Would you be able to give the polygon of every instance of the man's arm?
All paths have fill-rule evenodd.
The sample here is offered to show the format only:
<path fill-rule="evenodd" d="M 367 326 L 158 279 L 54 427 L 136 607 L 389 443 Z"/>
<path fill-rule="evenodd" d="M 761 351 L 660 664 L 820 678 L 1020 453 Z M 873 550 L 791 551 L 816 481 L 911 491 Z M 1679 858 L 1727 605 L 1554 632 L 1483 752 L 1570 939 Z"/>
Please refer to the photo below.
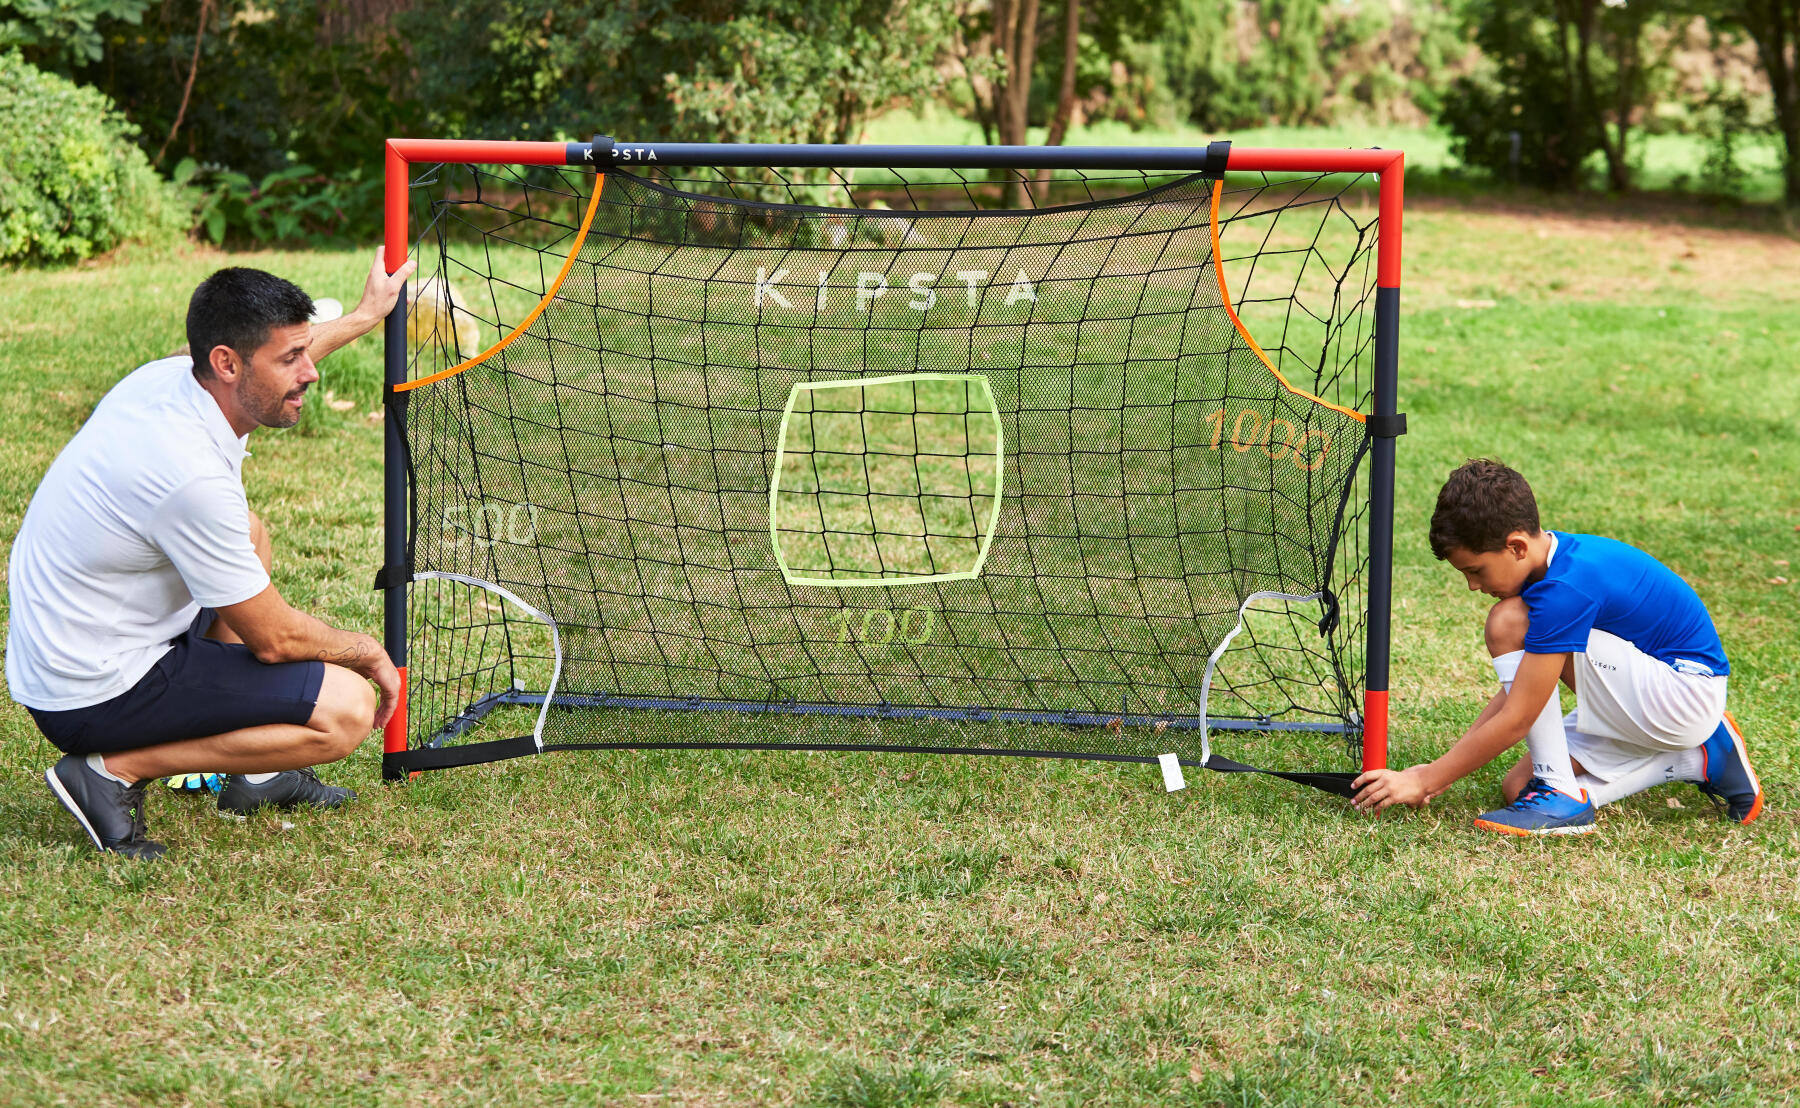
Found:
<path fill-rule="evenodd" d="M 1353 802 L 1362 811 L 1378 812 L 1397 803 L 1421 808 L 1456 781 L 1484 766 L 1523 738 L 1555 692 L 1568 654 L 1525 654 L 1509 693 L 1497 694 L 1461 738 L 1439 759 L 1400 771 L 1378 770 L 1363 774 L 1355 781 L 1358 791 Z"/>
<path fill-rule="evenodd" d="M 338 319 L 314 325 L 311 331 L 310 357 L 316 362 L 379 326 L 394 306 L 407 279 L 417 268 L 416 261 L 409 259 L 392 274 L 386 272 L 383 247 L 378 247 L 361 299 L 355 308 Z"/>
<path fill-rule="evenodd" d="M 337 629 L 312 616 L 290 607 L 273 584 L 246 601 L 220 608 L 217 612 L 260 660 L 266 663 L 318 660 L 347 668 L 375 682 L 381 692 L 374 723 L 376 729 L 383 727 L 394 712 L 399 694 L 399 674 L 381 644 L 367 635 Z"/>

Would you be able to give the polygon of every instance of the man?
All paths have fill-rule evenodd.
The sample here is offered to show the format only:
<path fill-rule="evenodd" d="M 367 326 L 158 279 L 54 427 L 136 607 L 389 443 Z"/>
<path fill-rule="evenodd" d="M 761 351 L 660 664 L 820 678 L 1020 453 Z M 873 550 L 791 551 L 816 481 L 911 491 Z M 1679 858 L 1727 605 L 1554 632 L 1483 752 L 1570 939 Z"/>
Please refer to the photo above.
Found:
<path fill-rule="evenodd" d="M 313 301 L 292 283 L 256 270 L 230 267 L 211 275 L 192 294 L 186 327 L 191 352 L 143 365 L 114 387 L 50 467 L 31 502 L 8 561 L 11 609 L 6 666 L 8 688 L 65 756 L 45 773 L 48 786 L 99 850 L 154 860 L 165 848 L 146 837 L 145 786 L 160 777 L 197 772 L 231 773 L 218 801 L 222 812 L 243 814 L 262 805 L 335 807 L 355 798 L 350 790 L 323 785 L 309 767 L 344 757 L 392 714 L 400 686 L 397 671 L 378 641 L 334 628 L 289 606 L 270 582 L 271 548 L 267 529 L 248 508 L 240 477 L 247 437 L 256 427 L 291 427 L 298 421 L 317 360 L 374 328 L 393 306 L 413 263 L 388 276 L 379 250 L 357 308 L 339 319 L 313 327 Z"/>

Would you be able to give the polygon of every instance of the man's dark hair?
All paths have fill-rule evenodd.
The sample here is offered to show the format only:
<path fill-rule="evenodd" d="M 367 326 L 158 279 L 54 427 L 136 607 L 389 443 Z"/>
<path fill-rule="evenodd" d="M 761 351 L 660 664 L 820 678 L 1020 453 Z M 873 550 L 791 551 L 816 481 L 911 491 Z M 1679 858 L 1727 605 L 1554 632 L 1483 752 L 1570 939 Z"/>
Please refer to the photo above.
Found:
<path fill-rule="evenodd" d="M 307 322 L 314 311 L 311 297 L 291 282 L 259 270 L 239 266 L 219 270 L 201 282 L 193 293 L 186 318 L 186 331 L 196 379 L 205 380 L 213 375 L 208 358 L 213 347 L 224 345 L 248 361 L 252 353 L 267 341 L 271 329 Z"/>
<path fill-rule="evenodd" d="M 1429 540 L 1434 557 L 1443 561 L 1451 550 L 1460 548 L 1479 554 L 1503 549 L 1507 536 L 1520 530 L 1534 535 L 1541 530 L 1538 509 L 1531 488 L 1521 474 L 1498 461 L 1487 459 L 1471 459 L 1451 473 L 1440 491 L 1430 525 Z"/>

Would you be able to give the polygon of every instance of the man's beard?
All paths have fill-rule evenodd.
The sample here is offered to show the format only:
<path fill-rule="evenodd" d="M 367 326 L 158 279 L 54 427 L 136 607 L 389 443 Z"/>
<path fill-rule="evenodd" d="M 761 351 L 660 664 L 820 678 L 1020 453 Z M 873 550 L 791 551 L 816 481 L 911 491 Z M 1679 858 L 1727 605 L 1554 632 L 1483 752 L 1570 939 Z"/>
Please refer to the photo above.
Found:
<path fill-rule="evenodd" d="M 275 428 L 289 428 L 298 423 L 303 409 L 288 406 L 288 401 L 304 394 L 308 386 L 302 385 L 290 391 L 276 391 L 270 382 L 266 382 L 253 372 L 251 377 L 246 381 L 245 407 L 251 412 L 260 426 Z"/>

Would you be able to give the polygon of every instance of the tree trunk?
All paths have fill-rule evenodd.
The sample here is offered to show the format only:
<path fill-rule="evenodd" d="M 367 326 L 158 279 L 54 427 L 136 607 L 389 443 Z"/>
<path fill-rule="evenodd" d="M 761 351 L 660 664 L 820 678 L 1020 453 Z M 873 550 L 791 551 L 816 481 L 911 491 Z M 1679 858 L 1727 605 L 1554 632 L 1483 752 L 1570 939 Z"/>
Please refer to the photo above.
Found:
<path fill-rule="evenodd" d="M 1064 37 L 1061 80 L 1057 102 L 1045 141 L 1046 146 L 1062 145 L 1071 122 L 1075 107 L 1075 90 L 1079 48 L 1080 0 L 1065 0 Z"/>
<path fill-rule="evenodd" d="M 1557 44 L 1564 88 L 1564 100 L 1573 118 L 1566 120 L 1560 131 L 1544 136 L 1545 150 L 1545 169 L 1549 177 L 1550 188 L 1563 189 L 1572 187 L 1578 179 L 1580 160 L 1580 142 L 1574 138 L 1585 130 L 1585 124 L 1580 118 L 1581 87 L 1578 79 L 1576 58 L 1569 45 L 1571 14 L 1565 0 L 1557 0 L 1553 7 Z"/>
<path fill-rule="evenodd" d="M 994 47 L 1004 55 L 999 79 L 995 83 L 994 101 L 1001 145 L 1026 145 L 1031 74 L 1035 60 L 1037 19 L 1039 0 L 993 0 Z M 1006 201 L 1009 206 L 1020 207 L 1024 202 L 1024 179 L 1019 173 L 1010 173 L 1007 178 Z"/>
<path fill-rule="evenodd" d="M 1616 133 L 1616 162 L 1613 154 L 1609 154 L 1609 171 L 1613 192 L 1624 192 L 1630 184 L 1628 147 L 1630 122 L 1639 98 L 1639 88 L 1642 83 L 1642 61 L 1640 54 L 1642 23 L 1627 13 L 1627 23 L 1616 38 L 1615 69 L 1617 84 L 1614 106 Z"/>
<path fill-rule="evenodd" d="M 970 92 L 972 105 L 986 145 L 994 145 L 996 141 L 996 119 L 994 90 L 991 85 L 984 94 L 976 79 L 974 71 L 969 67 L 969 59 L 972 52 L 964 35 L 968 14 L 967 6 L 960 4 L 955 8 L 952 23 L 952 51 L 962 70 Z"/>
<path fill-rule="evenodd" d="M 996 84 L 995 98 L 1001 145 L 1026 145 L 1031 74 L 1035 62 L 1036 34 L 1039 0 L 994 0 L 995 48 L 1003 53 L 1002 76 Z"/>
<path fill-rule="evenodd" d="M 1065 0 L 1062 70 L 1058 99 L 1045 140 L 1044 146 L 1058 146 L 1062 144 L 1072 121 L 1075 109 L 1075 81 L 1078 61 L 1079 43 L 1080 0 Z M 1040 203 L 1051 176 L 1051 170 L 1040 169 L 1036 178 Z"/>
<path fill-rule="evenodd" d="M 1743 23 L 1755 42 L 1772 90 L 1777 124 L 1784 140 L 1784 204 L 1790 208 L 1800 207 L 1800 86 L 1790 52 L 1800 41 L 1800 0 L 1748 0 L 1743 9 Z"/>
<path fill-rule="evenodd" d="M 1580 94 L 1575 106 L 1577 114 L 1576 125 L 1591 127 L 1603 152 L 1607 166 L 1608 186 L 1610 191 L 1623 192 L 1629 183 L 1628 167 L 1624 159 L 1625 129 L 1629 120 L 1622 117 L 1619 122 L 1619 135 L 1616 144 L 1609 129 L 1592 74 L 1591 56 L 1600 0 L 1578 0 L 1574 20 L 1577 39 L 1575 66 L 1578 77 Z M 1625 74 L 1620 73 L 1621 83 L 1626 80 Z M 1572 170 L 1578 175 L 1578 166 Z"/>

